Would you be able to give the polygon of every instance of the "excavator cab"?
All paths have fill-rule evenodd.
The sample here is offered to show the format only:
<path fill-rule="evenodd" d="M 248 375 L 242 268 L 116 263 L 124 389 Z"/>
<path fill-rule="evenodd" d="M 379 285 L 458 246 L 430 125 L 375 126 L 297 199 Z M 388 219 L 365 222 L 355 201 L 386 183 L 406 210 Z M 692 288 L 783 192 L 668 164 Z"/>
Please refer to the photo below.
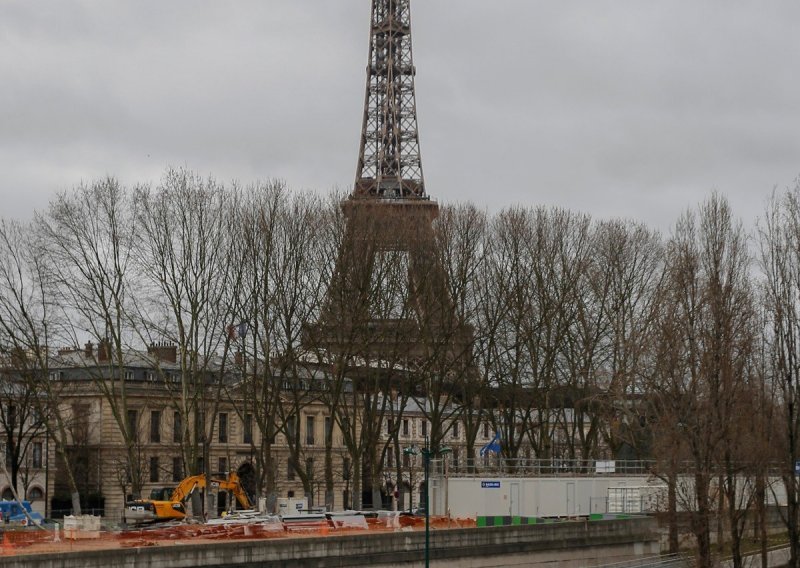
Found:
<path fill-rule="evenodd" d="M 175 490 L 175 487 L 158 487 L 151 490 L 150 496 L 150 500 L 157 501 L 166 501 L 171 500 L 171 497 Z"/>

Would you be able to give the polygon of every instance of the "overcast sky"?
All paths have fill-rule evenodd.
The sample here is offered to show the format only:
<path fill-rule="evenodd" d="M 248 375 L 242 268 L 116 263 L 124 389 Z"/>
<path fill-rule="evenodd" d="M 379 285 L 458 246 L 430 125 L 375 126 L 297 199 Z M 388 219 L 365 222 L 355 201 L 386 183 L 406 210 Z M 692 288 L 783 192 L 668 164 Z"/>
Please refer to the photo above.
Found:
<path fill-rule="evenodd" d="M 509 204 L 558 205 L 604 217 L 632 217 L 668 232 L 680 212 L 716 189 L 729 197 L 737 213 L 752 223 L 773 188 L 793 185 L 800 169 L 800 1 L 683 1 L 412 0 L 418 114 L 427 193 L 442 203 L 468 199 L 492 211 Z M 127 184 L 157 181 L 167 166 L 184 166 L 226 181 L 283 178 L 291 188 L 325 190 L 353 185 L 360 132 L 368 44 L 369 0 L 136 1 L 0 0 L 0 216 L 27 218 L 56 192 L 110 174 Z"/>

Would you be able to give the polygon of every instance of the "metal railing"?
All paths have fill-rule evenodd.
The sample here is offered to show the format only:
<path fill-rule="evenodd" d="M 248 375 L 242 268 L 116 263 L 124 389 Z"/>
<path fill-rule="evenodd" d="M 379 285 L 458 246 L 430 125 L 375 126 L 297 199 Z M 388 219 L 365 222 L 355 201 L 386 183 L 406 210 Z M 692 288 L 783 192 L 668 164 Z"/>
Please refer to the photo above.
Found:
<path fill-rule="evenodd" d="M 678 554 L 672 554 L 653 556 L 622 562 L 598 566 L 598 568 L 688 568 L 694 566 L 694 562 L 692 557 L 680 553 Z"/>
<path fill-rule="evenodd" d="M 647 460 L 594 460 L 572 459 L 537 459 L 519 458 L 511 459 L 492 457 L 447 462 L 447 475 L 464 477 L 492 475 L 500 475 L 510 477 L 564 476 L 633 475 L 647 475 L 652 473 L 655 462 Z M 442 473 L 441 464 L 435 473 Z"/>

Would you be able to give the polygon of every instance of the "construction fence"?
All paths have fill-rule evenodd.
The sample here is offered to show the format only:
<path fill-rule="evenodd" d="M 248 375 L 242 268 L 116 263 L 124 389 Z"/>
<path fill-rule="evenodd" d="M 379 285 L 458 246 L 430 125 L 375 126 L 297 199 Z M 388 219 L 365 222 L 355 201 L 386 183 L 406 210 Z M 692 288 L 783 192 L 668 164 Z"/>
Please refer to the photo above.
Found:
<path fill-rule="evenodd" d="M 66 529 L 61 525 L 41 527 L 20 527 L 3 531 L 1 552 L 3 556 L 157 546 L 224 541 L 318 537 L 369 532 L 419 531 L 425 529 L 425 518 L 417 516 L 404 516 L 389 513 L 378 517 L 366 517 L 362 515 L 339 515 L 328 518 L 297 518 L 285 522 L 276 517 L 268 519 L 218 519 L 212 523 L 184 523 L 162 524 L 133 529 L 95 530 L 96 526 L 92 523 L 79 523 Z M 467 528 L 477 527 L 475 519 L 459 519 L 443 517 L 430 517 L 430 529 Z"/>

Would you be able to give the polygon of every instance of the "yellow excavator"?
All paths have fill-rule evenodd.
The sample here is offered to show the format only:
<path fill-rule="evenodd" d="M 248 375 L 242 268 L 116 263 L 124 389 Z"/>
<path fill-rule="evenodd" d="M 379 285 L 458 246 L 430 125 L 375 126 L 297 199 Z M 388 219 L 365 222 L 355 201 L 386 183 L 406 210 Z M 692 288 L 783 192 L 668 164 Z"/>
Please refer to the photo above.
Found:
<path fill-rule="evenodd" d="M 141 524 L 172 520 L 182 520 L 186 518 L 185 502 L 196 489 L 204 489 L 207 485 L 206 476 L 201 474 L 184 478 L 175 489 L 165 488 L 158 488 L 151 491 L 150 499 L 133 500 L 126 503 L 125 514 L 125 521 L 130 524 Z M 211 479 L 208 485 L 212 488 L 232 492 L 242 509 L 251 509 L 252 505 L 248 496 L 244 490 L 237 474 L 230 472 L 225 479 Z M 166 493 L 170 493 L 167 498 Z"/>

